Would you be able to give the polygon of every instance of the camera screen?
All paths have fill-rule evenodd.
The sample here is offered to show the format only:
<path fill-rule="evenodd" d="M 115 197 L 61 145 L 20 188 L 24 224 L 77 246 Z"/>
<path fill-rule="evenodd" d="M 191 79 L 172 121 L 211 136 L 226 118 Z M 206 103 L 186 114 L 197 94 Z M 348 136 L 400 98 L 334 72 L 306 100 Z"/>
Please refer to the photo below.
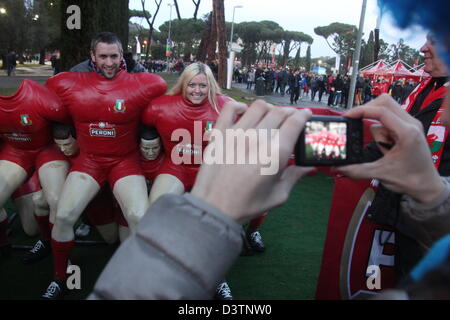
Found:
<path fill-rule="evenodd" d="M 346 148 L 347 142 L 347 122 L 333 122 L 313 121 L 309 121 L 306 123 L 305 134 L 305 156 L 306 160 L 347 160 L 347 152 Z"/>

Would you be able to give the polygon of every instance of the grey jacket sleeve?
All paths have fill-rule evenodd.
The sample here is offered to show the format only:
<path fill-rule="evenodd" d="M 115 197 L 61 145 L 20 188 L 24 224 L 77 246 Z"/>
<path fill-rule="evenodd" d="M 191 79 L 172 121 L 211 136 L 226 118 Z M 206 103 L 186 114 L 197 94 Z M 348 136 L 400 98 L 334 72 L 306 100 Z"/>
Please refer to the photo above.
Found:
<path fill-rule="evenodd" d="M 89 299 L 211 299 L 219 282 L 223 280 L 229 268 L 233 265 L 239 254 L 242 246 L 242 227 L 219 211 L 201 200 L 188 193 L 182 196 L 176 195 L 164 195 L 155 202 L 140 222 L 136 234 L 125 241 L 118 249 L 109 262 L 100 276 Z"/>
<path fill-rule="evenodd" d="M 137 73 L 148 72 L 148 71 L 144 66 L 139 63 L 136 62 L 136 63 L 132 71 L 130 72 L 133 73 Z"/>
<path fill-rule="evenodd" d="M 436 199 L 432 203 L 422 204 L 418 203 L 408 196 L 403 196 L 401 204 L 401 209 L 400 222 L 404 224 L 409 230 L 409 235 L 417 240 L 425 249 L 429 249 L 433 244 L 436 241 L 450 232 L 450 178 L 442 178 L 446 186 L 444 192 Z"/>
<path fill-rule="evenodd" d="M 78 64 L 70 69 L 70 72 L 90 72 L 94 71 L 89 65 L 89 59 Z"/>

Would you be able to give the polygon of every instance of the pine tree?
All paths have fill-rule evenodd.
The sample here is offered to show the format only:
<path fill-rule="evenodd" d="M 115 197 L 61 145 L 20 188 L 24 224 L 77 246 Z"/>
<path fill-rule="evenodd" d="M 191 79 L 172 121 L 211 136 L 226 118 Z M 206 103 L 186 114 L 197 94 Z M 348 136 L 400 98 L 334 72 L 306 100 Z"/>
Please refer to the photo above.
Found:
<path fill-rule="evenodd" d="M 374 62 L 373 57 L 374 59 L 374 46 L 375 48 L 374 34 L 372 30 L 369 35 L 369 37 L 367 43 L 363 42 L 363 46 L 362 50 L 360 68 L 364 67 Z"/>

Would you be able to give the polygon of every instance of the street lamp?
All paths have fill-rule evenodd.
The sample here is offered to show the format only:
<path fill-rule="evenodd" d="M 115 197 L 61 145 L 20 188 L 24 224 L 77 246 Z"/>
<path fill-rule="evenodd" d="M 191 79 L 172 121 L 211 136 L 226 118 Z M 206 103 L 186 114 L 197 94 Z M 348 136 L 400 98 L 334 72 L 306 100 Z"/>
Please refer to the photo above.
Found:
<path fill-rule="evenodd" d="M 1 9 L 0 7 L 0 14 L 6 15 L 7 11 L 6 9 L 2 7 Z"/>
<path fill-rule="evenodd" d="M 238 5 L 233 7 L 233 15 L 231 29 L 231 33 L 229 45 L 229 54 L 227 76 L 227 89 L 231 89 L 232 76 L 234 64 L 234 60 L 235 54 L 233 50 L 232 49 L 233 37 L 234 25 L 235 9 L 237 8 L 241 8 L 244 6 L 240 5 Z"/>
<path fill-rule="evenodd" d="M 242 5 L 238 5 L 233 7 L 233 14 L 232 21 L 231 32 L 230 41 L 229 50 L 231 53 L 232 49 L 233 37 L 234 25 L 235 9 L 238 8 L 243 8 L 243 6 Z"/>
<path fill-rule="evenodd" d="M 169 60 L 171 48 L 171 39 L 170 41 L 171 35 L 171 25 L 172 7 L 175 5 L 171 3 L 168 4 L 168 5 L 170 8 L 170 13 L 169 28 L 168 37 L 166 46 L 167 68 L 167 72 L 169 72 Z"/>

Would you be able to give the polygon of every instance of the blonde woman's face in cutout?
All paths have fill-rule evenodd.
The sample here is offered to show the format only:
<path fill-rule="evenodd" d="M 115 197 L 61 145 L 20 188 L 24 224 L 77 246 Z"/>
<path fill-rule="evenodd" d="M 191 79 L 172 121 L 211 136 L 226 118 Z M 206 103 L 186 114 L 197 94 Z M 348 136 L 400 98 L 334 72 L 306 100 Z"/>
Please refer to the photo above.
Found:
<path fill-rule="evenodd" d="M 202 104 L 208 97 L 209 88 L 206 75 L 204 74 L 198 74 L 191 79 L 188 83 L 185 92 L 185 98 L 193 104 Z"/>

